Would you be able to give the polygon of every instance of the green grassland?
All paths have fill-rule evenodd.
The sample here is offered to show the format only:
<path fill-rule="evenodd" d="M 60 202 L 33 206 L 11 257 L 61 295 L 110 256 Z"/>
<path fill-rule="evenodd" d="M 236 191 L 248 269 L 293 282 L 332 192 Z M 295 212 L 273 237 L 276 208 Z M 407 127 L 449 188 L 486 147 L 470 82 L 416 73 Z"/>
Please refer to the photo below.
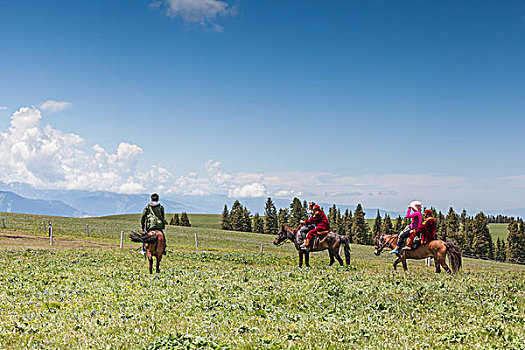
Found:
<path fill-rule="evenodd" d="M 274 246 L 270 235 L 224 231 L 210 228 L 168 226 L 167 231 L 168 253 L 162 261 L 160 274 L 148 275 L 146 262 L 136 249 L 138 245 L 127 240 L 124 249 L 118 249 L 121 231 L 129 232 L 138 226 L 134 220 L 111 218 L 83 219 L 53 218 L 56 249 L 28 249 L 15 233 L 46 239 L 41 216 L 2 214 L 7 220 L 7 228 L 0 231 L 11 243 L 0 246 L 0 297 L 3 303 L 0 318 L 0 348 L 26 349 L 190 349 L 194 348 L 269 349 L 452 349 L 525 349 L 525 267 L 464 258 L 464 267 L 459 275 L 436 274 L 420 261 L 409 261 L 409 273 L 391 271 L 392 257 L 387 254 L 377 257 L 372 254 L 372 247 L 352 245 L 352 264 L 348 267 L 328 267 L 327 252 L 313 254 L 310 268 L 298 268 L 296 254 L 292 245 Z M 59 244 L 67 239 L 107 244 L 105 248 L 82 248 L 60 249 Z M 195 249 L 195 233 L 199 241 L 199 249 Z M 86 223 L 91 229 L 87 238 Z"/>

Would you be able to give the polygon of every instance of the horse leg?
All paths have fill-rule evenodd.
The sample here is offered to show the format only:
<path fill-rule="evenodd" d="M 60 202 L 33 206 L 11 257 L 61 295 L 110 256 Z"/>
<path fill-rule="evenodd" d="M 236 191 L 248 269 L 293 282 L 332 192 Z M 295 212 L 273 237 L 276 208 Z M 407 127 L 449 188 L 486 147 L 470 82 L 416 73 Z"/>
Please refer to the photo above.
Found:
<path fill-rule="evenodd" d="M 343 266 L 344 264 L 342 259 L 339 253 L 339 249 L 335 249 L 334 251 L 334 255 L 337 261 L 339 262 L 340 266 Z"/>
<path fill-rule="evenodd" d="M 406 260 L 406 256 L 403 256 L 403 258 L 401 258 L 402 266 L 403 264 L 404 271 L 407 271 L 408 270 Z"/>
<path fill-rule="evenodd" d="M 305 253 L 305 263 L 306 267 L 310 267 L 309 262 L 309 253 L 307 253 L 309 252 Z"/>
<path fill-rule="evenodd" d="M 149 263 L 149 270 L 150 274 L 152 274 L 153 262 L 153 257 L 148 257 Z"/>
<path fill-rule="evenodd" d="M 393 267 L 396 272 L 397 270 L 397 266 L 398 264 L 401 260 L 402 259 L 398 257 L 393 264 Z"/>
<path fill-rule="evenodd" d="M 304 254 L 303 252 L 299 252 L 299 267 L 301 268 L 303 264 L 303 254 Z"/>
<path fill-rule="evenodd" d="M 446 251 L 441 251 L 437 253 L 438 257 L 439 264 L 441 264 L 441 265 L 447 273 L 451 273 L 451 271 L 449 267 L 447 266 L 446 261 Z M 438 265 L 437 262 L 436 265 Z"/>
<path fill-rule="evenodd" d="M 433 255 L 435 263 L 435 273 L 440 273 L 441 271 L 441 261 L 440 261 L 438 256 L 435 252 Z"/>
<path fill-rule="evenodd" d="M 156 273 L 160 273 L 160 263 L 162 259 L 162 254 L 164 253 L 160 252 L 161 253 L 157 255 L 156 266 Z"/>
<path fill-rule="evenodd" d="M 332 266 L 335 261 L 334 256 L 334 252 L 333 254 L 332 250 L 329 250 L 330 261 L 329 266 Z"/>

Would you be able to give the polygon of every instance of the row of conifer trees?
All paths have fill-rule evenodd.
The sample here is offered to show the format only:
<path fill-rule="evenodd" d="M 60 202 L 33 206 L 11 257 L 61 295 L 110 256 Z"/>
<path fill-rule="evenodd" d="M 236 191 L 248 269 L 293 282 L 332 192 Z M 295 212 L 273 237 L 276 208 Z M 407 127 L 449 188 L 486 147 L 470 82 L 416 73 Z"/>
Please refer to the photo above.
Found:
<path fill-rule="evenodd" d="M 437 238 L 444 240 L 453 240 L 459 245 L 463 253 L 467 256 L 512 262 L 525 263 L 525 225 L 522 219 L 503 216 L 488 217 L 481 212 L 472 217 L 464 210 L 459 215 L 451 207 L 446 215 L 432 208 L 437 225 Z M 249 210 L 238 201 L 234 203 L 230 212 L 225 204 L 222 216 L 222 229 L 238 231 L 263 233 L 275 235 L 281 226 L 298 227 L 300 221 L 308 218 L 307 202 L 294 198 L 289 207 L 277 210 L 271 198 L 267 198 L 265 205 L 264 217 L 256 213 L 252 216 Z M 335 204 L 328 209 L 327 215 L 330 221 L 332 231 L 349 237 L 351 243 L 369 245 L 373 244 L 373 239 L 378 233 L 393 234 L 400 232 L 409 222 L 406 218 L 399 217 L 392 219 L 389 215 L 381 216 L 379 210 L 372 228 L 367 224 L 362 206 L 358 204 L 354 212 L 348 209 L 342 212 Z M 499 238 L 494 242 L 488 226 L 489 222 L 508 222 L 509 235 L 506 241 Z"/>
<path fill-rule="evenodd" d="M 265 204 L 264 218 L 257 213 L 252 216 L 248 209 L 238 201 L 233 204 L 230 212 L 225 204 L 222 216 L 222 230 L 228 230 L 250 232 L 264 233 L 273 235 L 277 234 L 281 226 L 287 226 L 293 228 L 297 228 L 301 220 L 308 220 L 308 205 L 306 201 L 301 202 L 298 198 L 295 197 L 288 208 L 281 208 L 278 212 L 272 199 L 268 198 Z M 347 209 L 342 215 L 341 211 L 334 206 L 329 208 L 328 216 L 331 222 L 332 231 L 348 236 L 352 243 L 369 245 L 373 243 L 373 238 L 371 234 L 370 228 L 365 219 L 365 214 L 360 203 L 359 203 L 354 213 Z"/>
<path fill-rule="evenodd" d="M 180 217 L 180 219 L 178 214 L 174 214 L 174 215 L 170 221 L 169 224 L 170 225 L 180 226 L 191 227 L 191 224 L 188 216 L 186 212 L 182 212 Z"/>

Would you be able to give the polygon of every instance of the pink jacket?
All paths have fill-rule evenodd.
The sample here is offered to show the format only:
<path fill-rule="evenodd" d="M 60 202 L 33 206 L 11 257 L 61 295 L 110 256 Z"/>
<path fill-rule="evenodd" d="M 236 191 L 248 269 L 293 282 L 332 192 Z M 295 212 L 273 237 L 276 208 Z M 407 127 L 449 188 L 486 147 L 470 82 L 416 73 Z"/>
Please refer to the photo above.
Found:
<path fill-rule="evenodd" d="M 421 226 L 423 221 L 423 214 L 420 212 L 414 211 L 414 213 L 411 213 L 411 208 L 408 208 L 407 215 L 406 213 L 406 218 L 412 218 L 411 229 L 417 230 L 422 227 Z"/>

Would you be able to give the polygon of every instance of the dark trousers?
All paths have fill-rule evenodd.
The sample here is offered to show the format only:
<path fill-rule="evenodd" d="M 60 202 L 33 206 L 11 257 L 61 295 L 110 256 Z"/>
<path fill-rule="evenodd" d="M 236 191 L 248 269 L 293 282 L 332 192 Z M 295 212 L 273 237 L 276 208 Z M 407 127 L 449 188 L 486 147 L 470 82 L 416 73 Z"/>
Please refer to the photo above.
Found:
<path fill-rule="evenodd" d="M 302 243 L 305 239 L 308 233 L 309 232 L 314 229 L 315 229 L 315 225 L 304 225 L 299 231 L 299 235 L 300 243 Z"/>
<path fill-rule="evenodd" d="M 410 225 L 408 225 L 400 234 L 399 232 L 398 238 L 397 247 L 402 248 L 405 243 L 407 239 L 408 239 L 412 232 L 413 231 Z"/>

